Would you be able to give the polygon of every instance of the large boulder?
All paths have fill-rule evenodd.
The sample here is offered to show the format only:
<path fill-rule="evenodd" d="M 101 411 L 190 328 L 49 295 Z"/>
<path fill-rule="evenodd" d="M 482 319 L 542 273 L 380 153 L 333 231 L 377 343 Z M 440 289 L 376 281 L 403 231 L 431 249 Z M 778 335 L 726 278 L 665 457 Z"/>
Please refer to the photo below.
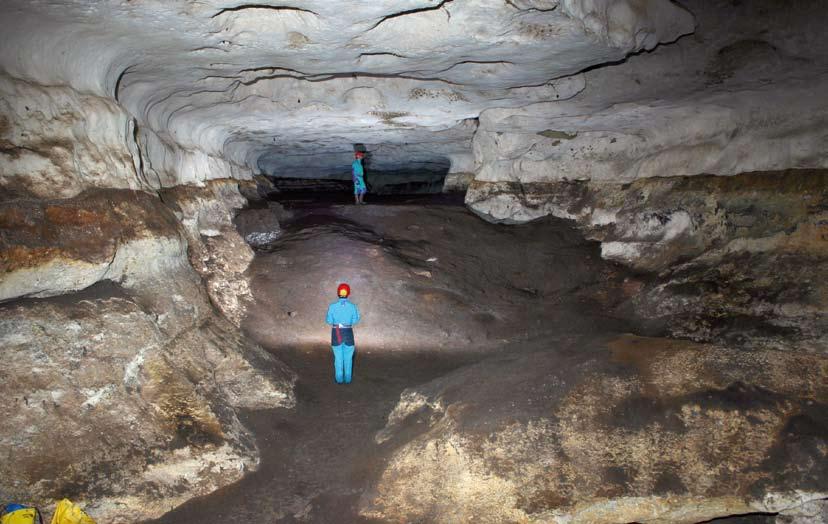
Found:
<path fill-rule="evenodd" d="M 824 467 L 828 445 L 828 360 L 825 356 L 766 351 L 753 352 L 681 341 L 623 336 L 602 346 L 557 344 L 542 353 L 491 359 L 405 391 L 376 439 L 392 453 L 387 465 L 363 499 L 362 514 L 387 521 L 476 522 L 692 523 L 730 515 L 757 512 L 781 512 L 828 496 L 828 477 Z"/>
<path fill-rule="evenodd" d="M 155 517 L 193 497 L 203 495 L 234 481 L 258 466 L 258 451 L 250 433 L 238 420 L 236 410 L 293 406 L 292 373 L 260 348 L 243 339 L 227 321 L 210 313 L 187 319 L 186 312 L 199 297 L 172 294 L 181 311 L 155 311 L 115 286 L 98 284 L 84 294 L 3 305 L 0 317 L 0 394 L 6 399 L 0 411 L 3 420 L 0 444 L 8 452 L 0 465 L 0 490 L 8 498 L 36 503 L 45 509 L 64 496 L 82 503 L 99 522 L 132 522 Z M 162 316 L 169 316 L 179 323 L 189 320 L 187 327 L 172 338 L 160 325 Z"/>
<path fill-rule="evenodd" d="M 0 203 L 0 285 L 5 303 L 0 304 L 0 395 L 9 400 L 0 409 L 3 422 L 0 438 L 3 448 L 11 451 L 0 464 L 0 490 L 7 496 L 49 507 L 54 499 L 67 496 L 83 503 L 102 522 L 128 522 L 155 517 L 190 498 L 207 493 L 236 480 L 258 465 L 258 451 L 250 434 L 238 421 L 237 410 L 291 407 L 294 403 L 292 372 L 259 347 L 245 339 L 211 304 L 211 296 L 188 260 L 187 228 L 160 199 L 147 193 L 124 190 L 96 190 L 63 200 L 18 200 Z"/>

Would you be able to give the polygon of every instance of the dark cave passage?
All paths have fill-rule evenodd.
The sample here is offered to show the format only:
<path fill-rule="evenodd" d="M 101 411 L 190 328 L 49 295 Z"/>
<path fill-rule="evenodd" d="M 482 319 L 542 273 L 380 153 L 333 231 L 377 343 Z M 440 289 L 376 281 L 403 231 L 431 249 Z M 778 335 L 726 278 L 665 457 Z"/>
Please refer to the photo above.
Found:
<path fill-rule="evenodd" d="M 314 522 L 678 524 L 704 523 L 825 524 L 828 520 L 828 214 L 828 17 L 824 0 L 401 0 L 181 1 L 5 0 L 0 3 L 0 399 L 0 513 L 8 502 L 39 506 L 46 520 L 66 496 L 101 523 Z M 331 343 L 355 322 L 354 303 L 360 308 L 353 384 L 334 383 Z M 334 295 L 345 281 L 351 286 L 350 304 Z"/>
<path fill-rule="evenodd" d="M 250 270 L 256 303 L 249 308 L 242 330 L 298 373 L 296 409 L 245 413 L 242 421 L 253 430 L 262 458 L 261 466 L 238 483 L 184 505 L 153 523 L 197 523 L 211 519 L 292 522 L 382 522 L 360 514 L 395 447 L 425 430 L 429 414 L 415 414 L 404 433 L 378 443 L 378 435 L 387 430 L 388 416 L 404 391 L 490 358 L 513 360 L 540 352 L 553 359 L 586 359 L 631 323 L 622 286 L 626 272 L 600 260 L 597 244 L 586 242 L 567 220 L 549 219 L 518 227 L 489 224 L 475 216 L 450 195 L 383 196 L 367 206 L 342 205 L 313 193 L 298 198 L 292 193 L 274 195 L 284 209 L 281 239 L 258 251 Z M 338 281 L 348 281 L 364 318 L 357 330 L 353 383 L 346 386 L 333 383 L 329 330 L 323 322 L 324 310 Z M 508 378 L 517 388 L 524 377 L 512 373 Z M 534 257 L 519 256 L 532 250 Z M 511 415 L 523 416 L 518 408 Z"/>

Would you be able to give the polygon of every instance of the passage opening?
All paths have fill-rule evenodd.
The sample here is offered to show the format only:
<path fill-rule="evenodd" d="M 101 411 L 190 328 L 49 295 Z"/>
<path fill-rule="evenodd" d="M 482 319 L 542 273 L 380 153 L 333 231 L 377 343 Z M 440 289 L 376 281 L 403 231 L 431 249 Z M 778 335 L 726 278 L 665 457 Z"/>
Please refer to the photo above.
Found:
<path fill-rule="evenodd" d="M 409 151 L 404 153 L 398 150 L 373 150 L 356 143 L 353 150 L 362 154 L 363 177 L 369 194 L 376 196 L 401 195 L 432 195 L 442 193 L 451 164 L 448 157 Z M 259 167 L 281 194 L 300 193 L 312 193 L 339 194 L 353 192 L 352 168 L 354 153 L 290 155 L 277 155 L 271 152 L 259 159 Z"/>

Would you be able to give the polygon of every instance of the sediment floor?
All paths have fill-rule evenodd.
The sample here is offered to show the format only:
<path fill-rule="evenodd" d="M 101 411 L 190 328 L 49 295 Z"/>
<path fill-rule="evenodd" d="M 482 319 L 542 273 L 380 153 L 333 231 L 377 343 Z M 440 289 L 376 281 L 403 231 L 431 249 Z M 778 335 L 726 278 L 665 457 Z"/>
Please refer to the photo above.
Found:
<path fill-rule="evenodd" d="M 421 199 L 408 202 L 400 200 L 362 206 L 322 205 L 309 201 L 286 204 L 293 217 L 284 224 L 284 235 L 270 250 L 260 252 L 250 268 L 255 298 L 243 327 L 246 333 L 298 372 L 296 408 L 245 413 L 242 421 L 255 433 L 262 458 L 260 467 L 237 483 L 171 511 L 156 523 L 251 522 L 370 522 L 358 514 L 360 506 L 391 450 L 374 440 L 404 390 L 496 354 L 536 351 L 552 345 L 567 352 L 624 331 L 631 321 L 624 319 L 623 273 L 600 259 L 596 245 L 585 241 L 566 222 L 550 219 L 520 227 L 491 225 L 455 203 Z M 354 289 L 353 299 L 362 310 L 363 322 L 358 328 L 353 384 L 345 386 L 333 383 L 329 332 L 324 323 L 325 308 L 339 279 L 348 279 Z"/>

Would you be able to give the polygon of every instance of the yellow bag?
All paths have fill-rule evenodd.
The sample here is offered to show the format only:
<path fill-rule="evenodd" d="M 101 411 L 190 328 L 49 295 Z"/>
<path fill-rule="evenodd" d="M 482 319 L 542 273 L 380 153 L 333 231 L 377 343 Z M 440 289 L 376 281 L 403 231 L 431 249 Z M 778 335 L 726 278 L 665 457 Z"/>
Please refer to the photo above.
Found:
<path fill-rule="evenodd" d="M 0 524 L 35 524 L 39 522 L 42 524 L 38 510 L 35 508 L 28 507 L 21 509 L 17 509 L 4 514 L 0 518 Z"/>
<path fill-rule="evenodd" d="M 94 520 L 90 517 L 78 506 L 67 499 L 63 499 L 58 503 L 51 521 L 51 524 L 96 524 Z"/>

